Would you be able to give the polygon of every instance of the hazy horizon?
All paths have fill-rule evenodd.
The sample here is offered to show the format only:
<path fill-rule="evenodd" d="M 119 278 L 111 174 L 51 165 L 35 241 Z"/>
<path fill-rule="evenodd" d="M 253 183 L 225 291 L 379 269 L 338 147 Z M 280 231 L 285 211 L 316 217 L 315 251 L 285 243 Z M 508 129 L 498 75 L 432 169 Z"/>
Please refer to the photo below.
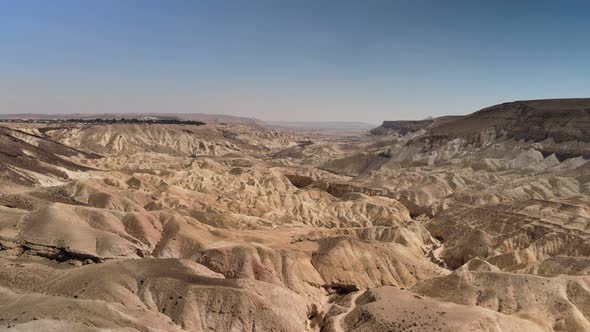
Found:
<path fill-rule="evenodd" d="M 384 120 L 422 119 L 431 116 L 467 114 L 497 103 L 515 100 L 590 97 L 590 69 L 588 65 L 590 24 L 586 17 L 590 4 L 580 1 L 496 1 L 484 4 L 471 1 L 294 1 L 208 2 L 164 1 L 25 1 L 0 2 L 0 51 L 2 55 L 0 89 L 0 113 L 201 113 L 251 117 L 267 121 L 332 121 L 380 123 Z"/>

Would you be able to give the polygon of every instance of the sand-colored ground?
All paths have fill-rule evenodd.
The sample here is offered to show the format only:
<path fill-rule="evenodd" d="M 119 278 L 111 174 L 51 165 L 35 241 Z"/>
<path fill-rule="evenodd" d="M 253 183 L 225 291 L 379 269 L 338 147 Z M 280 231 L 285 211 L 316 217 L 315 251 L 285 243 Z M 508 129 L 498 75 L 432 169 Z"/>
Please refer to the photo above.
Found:
<path fill-rule="evenodd" d="M 419 124 L 391 123 L 377 131 L 378 135 L 269 129 L 253 124 L 210 124 L 202 126 L 147 124 L 113 124 L 109 125 L 0 123 L 0 329 L 23 331 L 182 331 L 590 331 L 590 224 L 590 166 L 585 158 L 589 147 L 585 117 L 587 100 L 507 103 L 472 115 Z M 532 135 L 522 122 L 547 123 L 545 135 Z M 563 119 L 569 107 L 579 121 Z M 559 126 L 552 124 L 557 115 Z"/>

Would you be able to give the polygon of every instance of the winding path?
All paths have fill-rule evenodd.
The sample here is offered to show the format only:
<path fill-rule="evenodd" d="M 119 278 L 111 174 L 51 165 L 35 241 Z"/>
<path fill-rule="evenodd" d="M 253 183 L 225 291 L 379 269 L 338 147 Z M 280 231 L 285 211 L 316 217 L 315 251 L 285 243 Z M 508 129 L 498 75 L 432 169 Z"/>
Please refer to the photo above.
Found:
<path fill-rule="evenodd" d="M 352 293 L 348 310 L 343 313 L 338 315 L 334 317 L 333 324 L 333 332 L 345 332 L 345 330 L 342 326 L 341 320 L 353 310 L 355 309 L 356 305 L 356 301 L 358 297 L 364 293 L 364 290 L 361 290 L 354 293 Z"/>

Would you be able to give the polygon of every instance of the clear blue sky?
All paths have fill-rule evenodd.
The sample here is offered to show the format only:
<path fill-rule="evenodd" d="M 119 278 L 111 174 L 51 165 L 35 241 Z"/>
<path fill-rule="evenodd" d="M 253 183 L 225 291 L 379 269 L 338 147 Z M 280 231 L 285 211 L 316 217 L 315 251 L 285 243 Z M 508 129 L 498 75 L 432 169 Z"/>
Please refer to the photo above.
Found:
<path fill-rule="evenodd" d="M 590 1 L 507 1 L 333 0 L 251 1 L 127 0 L 6 0 L 0 2 L 0 113 L 30 112 L 199 112 L 252 116 L 267 120 L 351 121 L 380 122 L 386 119 L 415 119 L 446 114 L 465 114 L 495 103 L 511 100 L 564 97 L 590 97 Z"/>

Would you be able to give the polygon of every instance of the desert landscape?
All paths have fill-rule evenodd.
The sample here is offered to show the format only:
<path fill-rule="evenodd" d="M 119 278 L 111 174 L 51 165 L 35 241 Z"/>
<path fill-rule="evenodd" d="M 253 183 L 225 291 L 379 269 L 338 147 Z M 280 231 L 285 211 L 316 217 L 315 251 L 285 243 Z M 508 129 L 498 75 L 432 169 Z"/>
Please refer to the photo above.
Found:
<path fill-rule="evenodd" d="M 267 126 L 256 119 L 198 115 L 168 115 L 179 123 L 160 123 L 157 114 L 147 114 L 139 121 L 89 121 L 94 117 L 69 115 L 40 118 L 33 115 L 4 115 L 0 124 L 0 329 L 12 331 L 551 331 L 590 331 L 590 99 L 554 99 L 510 102 L 493 106 L 462 116 L 447 116 L 415 121 L 387 121 L 373 130 L 331 129 L 327 130 Z"/>

